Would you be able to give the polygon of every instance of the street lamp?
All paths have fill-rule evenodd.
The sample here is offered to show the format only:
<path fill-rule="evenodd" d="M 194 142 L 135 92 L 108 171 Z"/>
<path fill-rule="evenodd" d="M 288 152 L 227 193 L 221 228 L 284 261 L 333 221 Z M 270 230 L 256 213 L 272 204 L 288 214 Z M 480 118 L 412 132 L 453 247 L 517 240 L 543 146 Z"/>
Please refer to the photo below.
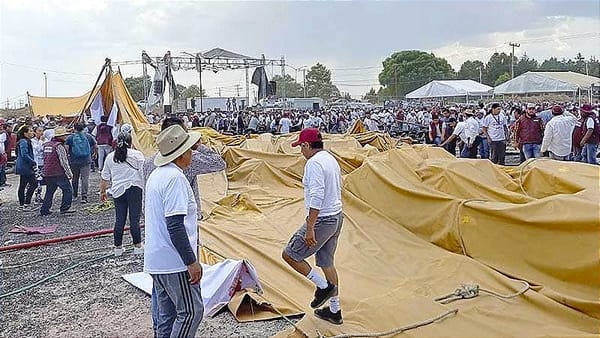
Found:
<path fill-rule="evenodd" d="M 47 97 L 47 76 L 46 72 L 43 73 L 44 77 L 44 87 L 45 97 Z"/>

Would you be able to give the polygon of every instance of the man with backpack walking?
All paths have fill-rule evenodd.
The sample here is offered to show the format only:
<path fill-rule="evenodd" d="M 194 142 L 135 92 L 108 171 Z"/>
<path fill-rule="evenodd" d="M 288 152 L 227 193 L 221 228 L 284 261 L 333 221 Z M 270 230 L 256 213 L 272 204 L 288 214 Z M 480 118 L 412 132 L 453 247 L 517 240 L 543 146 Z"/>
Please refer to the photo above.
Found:
<path fill-rule="evenodd" d="M 97 152 L 96 142 L 92 136 L 85 132 L 85 126 L 78 122 L 75 126 L 75 133 L 66 138 L 66 143 L 69 147 L 70 160 L 70 164 L 73 175 L 72 179 L 73 199 L 77 199 L 79 190 L 79 181 L 81 178 L 81 203 L 84 204 L 88 202 L 87 198 L 88 194 L 89 180 L 90 166 L 92 159 L 92 154 Z"/>

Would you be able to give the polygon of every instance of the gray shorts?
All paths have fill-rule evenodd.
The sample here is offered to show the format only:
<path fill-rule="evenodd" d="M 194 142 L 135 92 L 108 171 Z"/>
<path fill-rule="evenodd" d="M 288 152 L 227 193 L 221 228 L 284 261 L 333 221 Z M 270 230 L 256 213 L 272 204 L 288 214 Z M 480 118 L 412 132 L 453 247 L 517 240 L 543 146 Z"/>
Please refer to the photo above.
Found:
<path fill-rule="evenodd" d="M 307 228 L 305 223 L 293 234 L 285 249 L 285 253 L 295 261 L 299 262 L 315 254 L 316 252 L 316 265 L 325 268 L 333 266 L 334 262 L 334 255 L 337 247 L 337 243 L 343 221 L 343 213 L 341 212 L 335 215 L 318 217 L 315 226 L 315 239 L 317 243 L 314 247 L 308 247 L 304 240 Z"/>

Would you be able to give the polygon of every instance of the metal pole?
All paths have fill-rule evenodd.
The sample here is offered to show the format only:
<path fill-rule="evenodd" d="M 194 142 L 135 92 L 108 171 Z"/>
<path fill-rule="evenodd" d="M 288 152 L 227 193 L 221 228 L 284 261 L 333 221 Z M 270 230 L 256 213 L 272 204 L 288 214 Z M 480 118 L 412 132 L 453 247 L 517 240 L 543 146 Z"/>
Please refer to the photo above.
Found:
<path fill-rule="evenodd" d="M 47 97 L 47 76 L 46 72 L 43 73 L 44 77 L 44 85 L 45 97 Z"/>
<path fill-rule="evenodd" d="M 143 80 L 143 100 L 146 101 L 147 101 L 148 90 L 146 81 L 147 73 L 147 66 L 145 62 L 143 60 L 142 65 L 143 76 L 142 74 Z M 147 104 L 147 102 L 146 103 L 144 106 L 144 111 Z"/>
<path fill-rule="evenodd" d="M 482 83 L 482 68 L 480 65 L 479 70 L 479 75 L 480 83 Z"/>
<path fill-rule="evenodd" d="M 514 51 L 515 47 L 520 47 L 520 44 L 511 42 L 512 43 L 508 43 L 510 44 L 508 45 L 512 47 L 511 58 L 511 79 L 515 78 L 514 77 Z"/>
<path fill-rule="evenodd" d="M 199 81 L 200 101 L 200 111 L 202 114 L 203 110 L 203 95 L 202 76 L 202 65 L 201 60 L 200 53 L 197 53 L 196 57 L 197 63 L 197 68 L 199 75 Z"/>
<path fill-rule="evenodd" d="M 246 98 L 246 106 L 248 107 L 250 106 L 250 102 L 249 97 L 250 99 L 249 84 L 249 66 L 250 65 L 246 64 L 245 73 L 245 80 Z"/>
<path fill-rule="evenodd" d="M 588 64 L 586 60 L 585 65 L 586 75 L 588 75 L 589 77 L 589 73 Z"/>
<path fill-rule="evenodd" d="M 283 103 L 284 109 L 286 106 L 286 102 L 285 75 L 285 59 L 283 55 L 281 58 L 281 72 L 283 80 L 282 83 L 282 93 Z"/>
<path fill-rule="evenodd" d="M 304 67 L 303 72 L 303 96 L 305 99 L 307 95 L 306 80 L 306 70 Z"/>

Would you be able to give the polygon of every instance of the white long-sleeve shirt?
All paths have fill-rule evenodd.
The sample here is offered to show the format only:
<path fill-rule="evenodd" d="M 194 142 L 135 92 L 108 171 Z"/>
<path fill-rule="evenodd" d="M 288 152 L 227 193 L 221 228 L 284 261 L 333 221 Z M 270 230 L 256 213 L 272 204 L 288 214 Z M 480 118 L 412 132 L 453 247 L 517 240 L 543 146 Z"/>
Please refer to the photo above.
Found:
<path fill-rule="evenodd" d="M 572 135 L 577 119 L 575 116 L 568 112 L 565 112 L 561 115 L 555 116 L 546 124 L 540 152 L 550 151 L 557 156 L 566 156 L 571 153 L 572 143 Z"/>
<path fill-rule="evenodd" d="M 305 200 L 305 204 L 307 216 L 310 208 L 319 210 L 319 217 L 326 216 L 335 215 L 342 211 L 341 190 L 341 170 L 336 160 L 329 152 L 322 150 L 313 155 L 307 162 L 305 166 L 303 180 Z"/>

